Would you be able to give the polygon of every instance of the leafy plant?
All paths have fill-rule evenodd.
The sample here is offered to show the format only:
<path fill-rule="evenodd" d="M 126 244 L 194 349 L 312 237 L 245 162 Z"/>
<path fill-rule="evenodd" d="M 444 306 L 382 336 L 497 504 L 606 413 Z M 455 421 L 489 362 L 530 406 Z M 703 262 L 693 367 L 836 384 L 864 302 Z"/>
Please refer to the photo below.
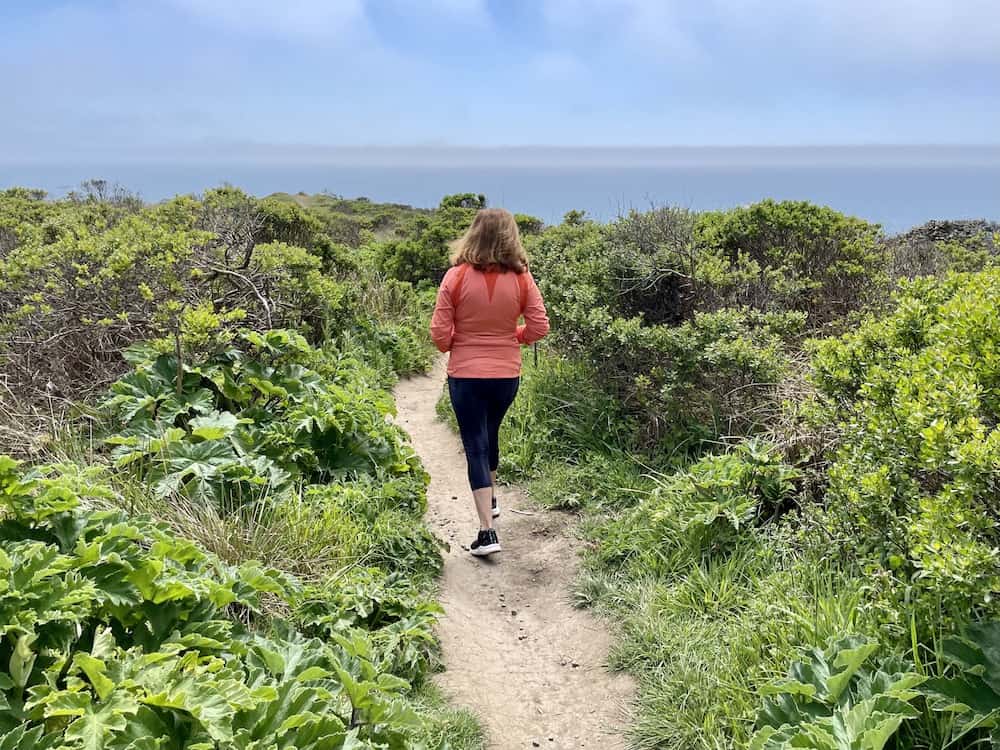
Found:
<path fill-rule="evenodd" d="M 839 424 L 846 437 L 829 472 L 828 517 L 836 539 L 863 554 L 899 581 L 890 596 L 917 600 L 923 622 L 933 616 L 966 620 L 970 611 L 991 611 L 1000 585 L 997 545 L 1000 538 L 995 507 L 1000 436 L 996 426 L 1000 411 L 1000 272 L 993 268 L 978 274 L 953 276 L 942 282 L 925 278 L 903 288 L 895 312 L 881 320 L 869 320 L 858 332 L 815 345 L 815 378 L 825 406 L 818 419 Z"/>
<path fill-rule="evenodd" d="M 307 638 L 286 626 L 267 627 L 260 617 L 260 598 L 273 595 L 292 607 L 305 596 L 296 580 L 253 564 L 230 568 L 151 521 L 114 512 L 85 511 L 83 504 L 106 498 L 111 489 L 93 482 L 93 472 L 74 472 L 68 467 L 48 467 L 25 472 L 10 458 L 0 456 L 0 659 L 8 670 L 0 673 L 0 748 L 27 742 L 70 749 L 207 748 L 246 749 L 265 747 L 326 748 L 411 746 L 424 724 L 405 699 L 409 684 L 388 670 L 398 665 L 417 678 L 428 663 L 415 653 L 418 631 L 428 643 L 435 610 L 410 612 L 393 623 L 354 620 L 333 614 L 333 598 L 314 600 L 310 606 L 314 619 L 336 624 L 324 632 L 328 642 Z M 260 632 L 251 634 L 240 621 L 255 621 Z M 377 652 L 363 626 L 371 627 Z"/>
<path fill-rule="evenodd" d="M 606 562 L 627 560 L 636 568 L 660 575 L 674 574 L 678 568 L 711 556 L 729 553 L 747 533 L 781 513 L 793 499 L 799 472 L 781 461 L 780 457 L 767 444 L 749 441 L 741 444 L 731 453 L 703 457 L 688 469 L 661 478 L 645 498 L 621 517 L 604 527 L 599 537 L 599 553 Z"/>
<path fill-rule="evenodd" d="M 941 645 L 940 654 L 943 661 L 952 671 L 951 675 L 931 678 L 920 688 L 928 698 L 930 710 L 954 716 L 953 745 L 963 739 L 969 747 L 987 739 L 993 747 L 1000 745 L 1000 622 L 992 621 L 969 625 L 961 635 L 945 637 Z"/>
<path fill-rule="evenodd" d="M 140 473 L 161 497 L 179 494 L 220 503 L 234 498 L 249 500 L 286 489 L 295 480 L 311 483 L 378 473 L 422 475 L 418 462 L 397 428 L 385 422 L 392 405 L 347 367 L 322 374 L 306 365 L 322 366 L 322 356 L 293 331 L 272 331 L 262 334 L 244 332 L 235 346 L 197 364 L 179 365 L 174 355 L 136 348 L 130 353 L 137 370 L 111 387 L 112 396 L 104 402 L 104 409 L 125 428 L 108 439 L 118 466 Z"/>
<path fill-rule="evenodd" d="M 787 748 L 815 748 L 819 750 L 882 750 L 905 722 L 919 716 L 920 712 L 911 704 L 919 694 L 916 688 L 925 679 L 891 660 L 873 664 L 872 657 L 878 648 L 878 643 L 855 637 L 847 637 L 831 643 L 823 650 L 813 648 L 808 660 L 793 663 L 787 679 L 767 685 L 761 692 L 767 697 L 757 719 L 758 730 L 750 744 L 751 750 L 777 750 Z"/>

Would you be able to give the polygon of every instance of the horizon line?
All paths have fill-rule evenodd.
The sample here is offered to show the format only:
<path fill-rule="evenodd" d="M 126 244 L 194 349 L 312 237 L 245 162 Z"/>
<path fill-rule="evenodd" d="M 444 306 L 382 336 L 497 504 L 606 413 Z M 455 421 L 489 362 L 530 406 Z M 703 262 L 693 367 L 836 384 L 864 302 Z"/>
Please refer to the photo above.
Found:
<path fill-rule="evenodd" d="M 102 164 L 115 165 L 169 163 L 180 164 L 312 165 L 334 167 L 510 168 L 635 167 L 792 166 L 937 165 L 1000 166 L 1000 144 L 906 144 L 730 145 L 590 146 L 414 144 L 348 145 L 283 144 L 237 141 L 203 140 L 195 143 L 132 147 L 51 150 L 43 155 L 0 154 L 0 164 L 41 167 Z"/>

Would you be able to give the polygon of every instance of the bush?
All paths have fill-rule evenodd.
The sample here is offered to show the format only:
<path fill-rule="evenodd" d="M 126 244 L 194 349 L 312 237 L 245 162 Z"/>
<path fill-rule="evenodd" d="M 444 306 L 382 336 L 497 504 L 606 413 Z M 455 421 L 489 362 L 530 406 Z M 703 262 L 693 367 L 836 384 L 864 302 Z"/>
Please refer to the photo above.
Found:
<path fill-rule="evenodd" d="M 918 604 L 924 622 L 939 617 L 965 619 L 973 612 L 993 611 L 995 594 L 1000 588 L 997 520 L 994 507 L 1000 461 L 1000 302 L 1000 271 L 990 270 L 979 274 L 954 276 L 945 281 L 922 280 L 903 288 L 896 312 L 882 320 L 870 320 L 856 333 L 816 344 L 815 381 L 825 401 L 824 418 L 840 424 L 845 438 L 831 469 L 827 506 L 836 537 L 855 554 L 866 553 L 894 582 L 895 596 Z"/>
<path fill-rule="evenodd" d="M 943 276 L 950 272 L 975 272 L 997 264 L 1000 253 L 1000 224 L 968 221 L 932 221 L 886 241 L 891 259 L 890 273 L 894 280 L 928 275 Z"/>
<path fill-rule="evenodd" d="M 798 311 L 807 313 L 811 328 L 816 328 L 843 320 L 846 315 L 878 301 L 886 288 L 888 255 L 881 243 L 881 228 L 827 208 L 803 202 L 778 202 L 767 200 L 749 207 L 700 215 L 695 228 L 695 243 L 720 263 L 718 282 L 708 277 L 726 298 L 725 304 L 748 305 L 758 310 Z"/>
<path fill-rule="evenodd" d="M 692 445 L 720 435 L 736 436 L 754 434 L 779 408 L 776 391 L 803 333 L 843 321 L 887 288 L 886 259 L 878 227 L 810 204 L 765 202 L 746 209 L 697 215 L 681 209 L 663 208 L 644 213 L 634 212 L 607 226 L 586 222 L 570 222 L 548 229 L 530 242 L 534 269 L 550 307 L 554 344 L 591 365 L 637 419 L 645 445 Z"/>
<path fill-rule="evenodd" d="M 439 208 L 443 209 L 454 208 L 468 209 L 477 210 L 485 208 L 487 204 L 487 199 L 483 194 L 465 193 L 444 196 L 440 202 Z"/>
<path fill-rule="evenodd" d="M 111 386 L 112 395 L 103 405 L 121 430 L 108 439 L 116 465 L 137 473 L 161 496 L 177 495 L 223 504 L 245 502 L 287 489 L 293 481 L 315 483 L 356 478 L 362 475 L 423 475 L 416 457 L 406 445 L 401 430 L 385 421 L 392 403 L 348 367 L 320 372 L 307 366 L 319 362 L 321 356 L 294 332 L 270 331 L 266 334 L 244 333 L 235 346 L 207 360 L 190 364 L 178 363 L 175 356 L 142 349 L 130 350 L 137 371 Z"/>
<path fill-rule="evenodd" d="M 0 658 L 7 669 L 0 671 L 0 743 L 5 747 L 63 748 L 210 747 L 293 746 L 302 750 L 365 746 L 406 746 L 418 739 L 423 722 L 406 703 L 407 682 L 389 671 L 390 666 L 419 679 L 426 668 L 433 610 L 407 599 L 415 608 L 404 619 L 358 620 L 347 600 L 311 599 L 296 581 L 255 565 L 228 567 L 155 523 L 118 512 L 90 512 L 82 504 L 112 492 L 64 466 L 23 473 L 14 461 L 0 457 L 0 632 Z M 307 629 L 330 622 L 324 642 L 262 619 L 261 600 L 273 596 L 297 610 Z"/>
<path fill-rule="evenodd" d="M 183 337 L 185 316 L 197 308 L 215 316 L 223 329 L 237 324 L 254 328 L 292 327 L 318 338 L 344 322 L 344 287 L 326 275 L 321 254 L 280 242 L 264 243 L 264 237 L 304 238 L 312 230 L 280 223 L 275 215 L 261 211 L 257 201 L 230 189 L 209 192 L 202 203 L 186 197 L 117 217 L 114 222 L 92 216 L 105 204 L 65 202 L 38 208 L 21 194 L 7 195 L 0 209 L 13 211 L 18 243 L 0 258 L 0 327 L 7 343 L 0 355 L 11 385 L 20 392 L 74 398 L 106 385 L 123 372 L 119 352 L 137 341 L 164 336 Z M 308 244 L 325 247 L 323 239 L 310 235 Z M 59 229 L 47 230 L 47 221 L 59 221 Z"/>
<path fill-rule="evenodd" d="M 806 203 L 765 201 L 746 208 L 698 214 L 679 208 L 661 208 L 642 213 L 635 211 L 606 226 L 593 223 L 570 222 L 547 230 L 532 245 L 539 275 L 548 281 L 546 292 L 556 301 L 566 300 L 607 307 L 615 317 L 641 317 L 646 324 L 677 324 L 691 319 L 697 312 L 711 312 L 724 308 L 747 308 L 764 313 L 803 313 L 811 330 L 842 321 L 850 314 L 879 299 L 887 287 L 888 252 L 882 244 L 879 227 L 825 208 Z"/>
<path fill-rule="evenodd" d="M 432 218 L 417 217 L 404 228 L 402 238 L 381 243 L 375 247 L 376 261 L 379 270 L 396 279 L 413 283 L 430 282 L 438 284 L 449 266 L 450 243 L 463 234 L 470 224 L 475 213 L 475 208 L 463 206 L 461 201 L 446 206 L 444 200 L 441 207 Z"/>
<path fill-rule="evenodd" d="M 667 476 L 658 481 L 646 498 L 602 530 L 599 542 L 599 554 L 605 563 L 629 568 L 644 575 L 669 576 L 704 558 L 729 554 L 744 535 L 776 518 L 789 507 L 795 496 L 798 471 L 782 462 L 772 449 L 761 443 L 748 442 L 740 444 L 732 453 L 704 457 L 687 469 Z"/>

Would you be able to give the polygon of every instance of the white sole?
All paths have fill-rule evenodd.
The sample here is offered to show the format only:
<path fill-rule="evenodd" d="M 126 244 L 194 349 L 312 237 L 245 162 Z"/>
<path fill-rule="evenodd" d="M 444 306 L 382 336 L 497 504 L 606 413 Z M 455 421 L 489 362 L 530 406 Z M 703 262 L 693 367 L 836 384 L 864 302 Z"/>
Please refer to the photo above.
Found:
<path fill-rule="evenodd" d="M 471 554 L 475 556 L 487 556 L 501 551 L 501 547 L 499 543 L 496 544 L 486 545 L 470 550 Z"/>
<path fill-rule="evenodd" d="M 492 517 L 495 518 L 499 517 L 501 514 L 499 506 L 498 506 L 492 510 Z"/>

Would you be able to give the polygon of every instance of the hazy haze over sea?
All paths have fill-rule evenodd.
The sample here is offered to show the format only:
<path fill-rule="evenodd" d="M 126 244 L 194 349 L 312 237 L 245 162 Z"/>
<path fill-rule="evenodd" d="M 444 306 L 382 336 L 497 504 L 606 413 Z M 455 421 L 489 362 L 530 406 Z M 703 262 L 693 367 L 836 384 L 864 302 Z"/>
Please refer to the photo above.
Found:
<path fill-rule="evenodd" d="M 570 209 L 586 210 L 594 218 L 607 219 L 629 209 L 669 203 L 701 210 L 732 207 L 766 198 L 808 200 L 881 223 L 892 233 L 931 219 L 978 218 L 1000 220 L 1000 146 L 973 147 L 871 146 L 838 147 L 506 148 L 401 147 L 341 148 L 212 144 L 169 151 L 104 154 L 95 151 L 72 159 L 52 154 L 43 161 L 0 157 L 0 187 L 19 185 L 42 188 L 57 196 L 90 178 L 102 178 L 122 185 L 153 201 L 230 182 L 260 196 L 273 192 L 329 192 L 348 197 L 366 196 L 374 200 L 433 207 L 448 192 L 482 192 L 495 204 L 556 222 Z"/>

